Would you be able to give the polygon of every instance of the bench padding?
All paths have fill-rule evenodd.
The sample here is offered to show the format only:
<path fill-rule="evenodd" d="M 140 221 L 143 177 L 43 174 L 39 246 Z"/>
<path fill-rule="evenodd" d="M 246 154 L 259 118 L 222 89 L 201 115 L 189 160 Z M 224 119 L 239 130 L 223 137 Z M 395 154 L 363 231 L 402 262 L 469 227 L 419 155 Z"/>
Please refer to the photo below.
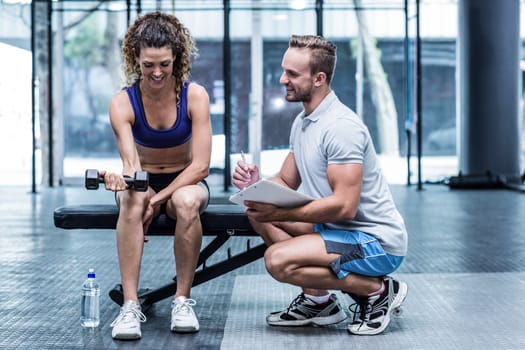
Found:
<path fill-rule="evenodd" d="M 83 204 L 79 205 L 70 205 L 56 208 L 54 212 L 54 223 L 56 227 L 64 229 L 115 229 L 118 217 L 118 209 L 116 205 L 112 204 Z M 214 235 L 227 233 L 238 235 L 251 236 L 256 235 L 245 214 L 244 207 L 238 205 L 228 204 L 211 204 L 200 217 L 204 235 Z M 161 215 L 152 222 L 148 231 L 148 235 L 173 235 L 176 221 L 164 215 Z"/>

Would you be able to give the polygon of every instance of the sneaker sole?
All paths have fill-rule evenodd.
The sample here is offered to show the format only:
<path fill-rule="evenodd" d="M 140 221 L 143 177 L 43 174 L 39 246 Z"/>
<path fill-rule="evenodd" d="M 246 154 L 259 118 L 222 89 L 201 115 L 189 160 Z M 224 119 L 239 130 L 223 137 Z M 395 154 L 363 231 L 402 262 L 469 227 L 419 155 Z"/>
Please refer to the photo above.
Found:
<path fill-rule="evenodd" d="M 271 326 L 297 326 L 295 327 L 302 326 L 311 325 L 324 326 L 338 323 L 343 321 L 348 317 L 342 310 L 338 313 L 330 316 L 324 317 L 318 317 L 309 319 L 301 320 L 287 320 L 271 321 L 267 320 L 267 324 Z"/>
<path fill-rule="evenodd" d="M 111 336 L 113 337 L 111 338 L 118 340 L 137 340 L 141 338 L 141 334 L 116 334 Z"/>
<path fill-rule="evenodd" d="M 351 329 L 351 325 L 348 326 L 347 329 L 348 332 L 354 335 L 376 335 L 382 333 L 386 329 L 390 322 L 390 315 L 393 313 L 398 312 L 403 302 L 405 301 L 408 289 L 407 284 L 403 282 L 399 282 L 399 288 L 398 293 L 393 301 L 391 306 L 388 311 L 381 326 L 381 327 L 362 332 L 356 332 Z"/>
<path fill-rule="evenodd" d="M 195 333 L 199 331 L 199 328 L 191 327 L 171 327 L 171 331 L 177 333 Z"/>

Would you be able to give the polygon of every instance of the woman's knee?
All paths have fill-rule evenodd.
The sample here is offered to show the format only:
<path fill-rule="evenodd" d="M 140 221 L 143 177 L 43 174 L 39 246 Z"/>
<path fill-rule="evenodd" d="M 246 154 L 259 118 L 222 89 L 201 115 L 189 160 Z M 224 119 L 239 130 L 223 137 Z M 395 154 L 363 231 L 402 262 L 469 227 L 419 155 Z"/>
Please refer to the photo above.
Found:
<path fill-rule="evenodd" d="M 177 217 L 177 220 L 181 220 L 193 218 L 198 215 L 200 215 L 201 208 L 203 205 L 203 200 L 198 192 L 187 190 L 179 190 L 174 192 L 170 198 L 167 205 L 167 209 L 172 212 L 174 211 Z"/>
<path fill-rule="evenodd" d="M 118 196 L 118 205 L 120 214 L 119 217 L 126 218 L 141 218 L 147 204 L 148 198 L 146 194 L 142 193 L 138 194 L 136 193 L 134 194 L 124 193 Z"/>

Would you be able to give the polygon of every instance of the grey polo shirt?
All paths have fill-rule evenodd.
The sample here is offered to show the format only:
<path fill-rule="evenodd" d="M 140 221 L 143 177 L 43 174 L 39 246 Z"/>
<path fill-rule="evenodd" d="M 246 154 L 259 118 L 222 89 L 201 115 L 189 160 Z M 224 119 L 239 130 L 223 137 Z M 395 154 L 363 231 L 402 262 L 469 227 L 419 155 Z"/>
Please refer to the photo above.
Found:
<path fill-rule="evenodd" d="M 385 179 L 382 174 L 368 129 L 357 115 L 337 98 L 336 94 L 332 91 L 310 115 L 305 116 L 303 111 L 296 117 L 292 126 L 290 137 L 290 148 L 294 155 L 301 178 L 301 191 L 315 198 L 327 197 L 333 193 L 327 178 L 327 164 L 344 164 L 357 163 L 363 165 L 363 180 L 359 206 L 355 218 L 349 221 L 326 223 L 328 227 L 336 229 L 357 230 L 364 232 L 376 237 L 388 254 L 400 256 L 406 255 L 407 249 L 407 234 L 404 221 L 396 207 Z"/>

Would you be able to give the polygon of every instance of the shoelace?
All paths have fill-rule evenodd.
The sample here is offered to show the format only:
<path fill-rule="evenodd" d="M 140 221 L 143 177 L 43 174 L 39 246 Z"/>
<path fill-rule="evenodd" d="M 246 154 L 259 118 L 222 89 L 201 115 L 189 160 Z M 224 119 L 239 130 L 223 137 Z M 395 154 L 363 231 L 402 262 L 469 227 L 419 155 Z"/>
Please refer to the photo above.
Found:
<path fill-rule="evenodd" d="M 349 306 L 349 311 L 353 314 L 353 318 L 352 323 L 356 321 L 357 320 L 361 321 L 361 325 L 362 324 L 368 321 L 369 316 L 372 310 L 372 306 L 366 301 L 361 303 L 357 302 L 354 303 Z"/>
<path fill-rule="evenodd" d="M 306 298 L 303 293 L 301 293 L 291 302 L 287 309 L 287 313 L 293 308 L 297 305 L 301 303 L 302 301 L 306 300 Z"/>
<path fill-rule="evenodd" d="M 181 312 L 189 313 L 190 312 L 190 308 L 189 307 L 196 305 L 196 301 L 192 299 L 185 299 L 185 300 L 182 304 L 176 303 L 175 302 L 174 308 L 176 313 Z"/>
<path fill-rule="evenodd" d="M 123 319 L 130 314 L 136 317 L 139 321 L 140 322 L 146 322 L 146 317 L 141 311 L 141 310 L 134 308 L 129 308 L 125 310 L 121 310 L 121 311 L 118 316 L 110 325 L 110 327 L 113 327 Z"/>

